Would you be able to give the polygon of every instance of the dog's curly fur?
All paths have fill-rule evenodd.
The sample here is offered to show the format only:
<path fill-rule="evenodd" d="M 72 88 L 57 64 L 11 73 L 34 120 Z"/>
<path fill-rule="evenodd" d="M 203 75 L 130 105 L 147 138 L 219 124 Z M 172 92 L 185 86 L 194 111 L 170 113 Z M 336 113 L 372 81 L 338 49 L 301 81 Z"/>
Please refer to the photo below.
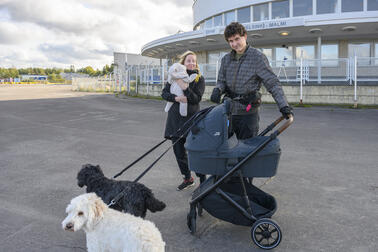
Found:
<path fill-rule="evenodd" d="M 155 198 L 151 190 L 144 185 L 140 183 L 128 181 L 118 181 L 106 178 L 103 173 L 99 165 L 84 164 L 79 172 L 77 178 L 78 186 L 81 187 L 86 186 L 86 192 L 89 193 L 94 192 L 108 205 L 114 197 L 124 190 L 124 196 L 115 204 L 110 207 L 116 210 L 122 211 L 144 218 L 146 215 L 147 209 L 152 212 L 161 211 L 165 208 L 165 204 Z"/>
<path fill-rule="evenodd" d="M 86 232 L 87 248 L 89 252 L 109 251 L 116 252 L 133 252 L 137 251 L 144 252 L 164 252 L 165 248 L 165 243 L 160 232 L 154 223 L 132 215 L 127 213 L 122 213 L 109 208 L 105 204 L 95 193 L 89 193 L 80 195 L 72 199 L 66 210 L 67 216 L 62 223 L 62 229 L 75 232 L 81 229 Z"/>

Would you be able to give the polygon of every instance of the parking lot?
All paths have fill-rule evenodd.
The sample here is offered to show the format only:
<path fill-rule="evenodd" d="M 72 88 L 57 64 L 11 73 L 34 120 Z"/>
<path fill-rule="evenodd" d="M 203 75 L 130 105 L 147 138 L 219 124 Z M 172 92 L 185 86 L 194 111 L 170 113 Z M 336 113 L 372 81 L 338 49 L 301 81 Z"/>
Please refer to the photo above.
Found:
<path fill-rule="evenodd" d="M 37 88 L 0 87 L 0 251 L 85 251 L 85 232 L 74 233 L 62 231 L 61 222 L 65 217 L 65 209 L 71 198 L 85 192 L 83 188 L 77 187 L 76 176 L 82 165 L 87 163 L 100 164 L 105 174 L 110 177 L 117 173 L 162 139 L 166 116 L 164 111 L 165 102 L 160 100 L 130 98 L 119 98 L 109 94 L 71 92 L 69 86 L 58 86 L 59 91 L 46 91 L 45 87 L 41 86 Z M 378 251 L 378 109 L 350 109 L 324 106 L 306 108 L 294 108 L 295 123 L 280 136 L 282 152 L 277 175 L 261 188 L 276 197 L 278 210 L 272 218 L 280 224 L 284 238 L 275 251 Z M 139 181 L 152 189 L 156 197 L 168 204 L 164 211 L 152 214 L 148 213 L 146 219 L 153 221 L 160 230 L 167 245 L 166 251 L 261 251 L 252 243 L 249 227 L 238 226 L 215 219 L 206 212 L 197 219 L 197 232 L 194 236 L 190 234 L 186 225 L 186 217 L 193 188 L 182 192 L 176 191 L 176 186 L 182 181 L 172 150 Z M 170 145 L 166 144 L 118 178 L 132 181 Z M 261 130 L 280 115 L 276 105 L 264 104 L 261 108 Z M 265 183 L 265 179 L 256 179 L 256 185 L 260 186 Z M 210 106 L 209 102 L 203 102 L 202 107 Z"/>

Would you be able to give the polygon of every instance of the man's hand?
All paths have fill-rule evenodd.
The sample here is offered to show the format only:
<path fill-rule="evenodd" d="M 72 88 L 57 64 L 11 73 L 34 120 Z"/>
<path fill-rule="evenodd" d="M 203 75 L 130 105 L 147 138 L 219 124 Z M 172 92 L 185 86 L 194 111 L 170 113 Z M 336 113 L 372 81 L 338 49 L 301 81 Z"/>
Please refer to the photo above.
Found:
<path fill-rule="evenodd" d="M 220 103 L 221 97 L 221 90 L 219 88 L 215 87 L 212 92 L 210 99 L 212 102 L 216 103 Z"/>
<path fill-rule="evenodd" d="M 178 85 L 179 85 L 182 90 L 186 90 L 188 87 L 190 85 L 181 79 L 177 79 L 176 81 Z"/>
<path fill-rule="evenodd" d="M 280 110 L 280 111 L 285 119 L 289 119 L 289 116 L 292 115 L 293 115 L 292 108 L 288 106 L 284 106 L 286 107 L 282 107 Z"/>
<path fill-rule="evenodd" d="M 176 103 L 177 102 L 187 103 L 187 97 L 185 96 L 176 96 L 175 99 Z"/>

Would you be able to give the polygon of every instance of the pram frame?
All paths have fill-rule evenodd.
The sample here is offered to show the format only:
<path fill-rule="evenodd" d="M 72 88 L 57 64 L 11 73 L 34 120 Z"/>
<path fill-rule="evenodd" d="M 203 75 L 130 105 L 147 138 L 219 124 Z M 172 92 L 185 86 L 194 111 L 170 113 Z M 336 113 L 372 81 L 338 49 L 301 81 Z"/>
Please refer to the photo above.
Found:
<path fill-rule="evenodd" d="M 258 219 L 253 213 L 247 194 L 243 176 L 241 170 L 242 166 L 250 159 L 257 155 L 263 148 L 289 127 L 293 123 L 294 119 L 291 114 L 284 124 L 274 132 L 258 146 L 234 166 L 224 175 L 215 181 L 214 184 L 209 187 L 202 192 L 197 195 L 189 202 L 190 206 L 190 211 L 187 217 L 187 223 L 190 230 L 193 235 L 196 230 L 196 208 L 198 207 L 199 216 L 201 215 L 202 209 L 200 206 L 200 201 L 213 191 L 219 194 L 223 199 L 229 203 L 239 211 L 244 216 L 255 224 Z M 239 204 L 223 191 L 220 187 L 220 185 L 236 173 L 237 171 L 238 173 L 243 192 L 243 197 L 248 209 L 246 209 Z M 285 119 L 282 115 L 259 134 L 259 136 L 264 136 L 275 128 L 279 123 Z M 280 236 L 278 242 L 272 246 L 262 246 L 257 242 L 255 240 L 253 232 L 252 237 L 255 243 L 261 248 L 270 249 L 278 245 L 282 237 Z M 270 220 L 268 220 L 276 230 L 280 228 L 277 224 Z M 264 223 L 266 225 L 267 218 L 260 218 Z M 256 231 L 256 226 L 251 229 Z M 218 176 L 212 175 L 211 177 L 220 177 Z M 280 229 L 278 234 L 281 235 Z M 252 183 L 252 178 L 249 182 Z"/>

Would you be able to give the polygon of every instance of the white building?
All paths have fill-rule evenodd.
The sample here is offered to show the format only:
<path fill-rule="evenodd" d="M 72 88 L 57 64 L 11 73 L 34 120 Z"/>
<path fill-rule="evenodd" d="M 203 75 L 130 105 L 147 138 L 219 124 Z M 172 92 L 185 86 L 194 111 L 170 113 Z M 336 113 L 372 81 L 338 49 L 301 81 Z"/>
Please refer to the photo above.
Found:
<path fill-rule="evenodd" d="M 198 62 L 203 65 L 203 71 L 215 80 L 217 61 L 230 50 L 223 36 L 225 26 L 234 21 L 242 23 L 248 31 L 248 42 L 253 46 L 261 50 L 269 59 L 275 72 L 280 74 L 281 79 L 287 74 L 286 81 L 298 81 L 298 65 L 303 64 L 302 70 L 307 81 L 321 82 L 351 82 L 355 77 L 352 70 L 357 56 L 358 74 L 362 81 L 378 81 L 378 0 L 234 0 L 196 0 L 193 4 L 193 31 L 179 33 L 152 41 L 142 47 L 141 54 L 148 57 L 167 59 L 174 59 L 179 54 L 187 50 L 194 50 L 198 55 Z"/>

